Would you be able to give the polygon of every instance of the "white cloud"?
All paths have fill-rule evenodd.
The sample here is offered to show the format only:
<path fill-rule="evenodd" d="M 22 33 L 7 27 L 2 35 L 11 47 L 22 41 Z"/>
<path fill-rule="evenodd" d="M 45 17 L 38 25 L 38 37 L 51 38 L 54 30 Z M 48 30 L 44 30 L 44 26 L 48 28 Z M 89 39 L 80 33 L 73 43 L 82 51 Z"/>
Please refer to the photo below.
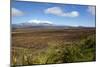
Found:
<path fill-rule="evenodd" d="M 88 6 L 88 7 L 87 11 L 93 15 L 95 15 L 95 7 L 93 6 Z"/>
<path fill-rule="evenodd" d="M 68 17 L 75 17 L 79 16 L 79 12 L 77 11 L 66 12 L 66 13 L 59 7 L 50 7 L 52 8 L 48 8 L 45 10 L 43 11 L 47 14 L 51 14 L 59 16 Z"/>
<path fill-rule="evenodd" d="M 21 11 L 15 8 L 10 9 L 12 10 L 12 14 L 11 12 L 12 16 L 22 16 L 24 13 Z"/>
<path fill-rule="evenodd" d="M 40 20 L 35 19 L 27 21 L 30 23 L 34 23 L 38 24 L 41 23 L 45 23 L 52 24 L 52 22 L 44 20 Z"/>

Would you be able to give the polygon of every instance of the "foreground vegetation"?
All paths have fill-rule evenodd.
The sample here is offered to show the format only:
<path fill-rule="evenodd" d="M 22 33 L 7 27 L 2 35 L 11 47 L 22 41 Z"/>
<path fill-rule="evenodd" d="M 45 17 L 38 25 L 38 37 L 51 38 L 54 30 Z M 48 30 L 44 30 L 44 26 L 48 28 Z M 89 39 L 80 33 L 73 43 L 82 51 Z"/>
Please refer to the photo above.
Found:
<path fill-rule="evenodd" d="M 82 39 L 81 37 L 79 40 L 75 41 L 71 41 L 69 42 L 67 41 L 59 43 L 55 42 L 48 42 L 46 47 L 42 48 L 44 47 L 40 48 L 35 48 L 35 49 L 32 47 L 18 47 L 16 46 L 12 47 L 12 64 L 13 66 L 22 65 L 29 65 L 44 64 L 48 64 L 63 63 L 67 63 L 78 62 L 91 61 L 95 61 L 96 57 L 95 55 L 96 49 L 95 49 L 96 47 L 95 34 L 91 34 L 90 36 L 90 34 L 87 36 L 83 35 L 85 36 L 83 38 L 81 34 Z M 39 46 L 41 45 L 36 45 Z"/>

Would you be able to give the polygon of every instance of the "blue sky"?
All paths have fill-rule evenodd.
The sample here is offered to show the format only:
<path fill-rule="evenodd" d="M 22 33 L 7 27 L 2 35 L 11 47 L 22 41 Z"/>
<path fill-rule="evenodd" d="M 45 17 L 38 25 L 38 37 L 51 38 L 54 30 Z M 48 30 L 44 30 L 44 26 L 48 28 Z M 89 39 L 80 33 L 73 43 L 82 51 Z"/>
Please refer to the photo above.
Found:
<path fill-rule="evenodd" d="M 47 3 L 31 2 L 14 1 L 13 1 L 12 2 L 11 6 L 12 12 L 12 22 L 13 24 L 22 23 L 26 22 L 26 23 L 30 22 L 37 23 L 41 23 L 46 22 L 44 23 L 49 23 L 57 25 L 63 25 L 78 26 L 86 26 L 95 27 L 95 8 L 94 6 L 82 5 L 77 5 L 67 4 Z"/>

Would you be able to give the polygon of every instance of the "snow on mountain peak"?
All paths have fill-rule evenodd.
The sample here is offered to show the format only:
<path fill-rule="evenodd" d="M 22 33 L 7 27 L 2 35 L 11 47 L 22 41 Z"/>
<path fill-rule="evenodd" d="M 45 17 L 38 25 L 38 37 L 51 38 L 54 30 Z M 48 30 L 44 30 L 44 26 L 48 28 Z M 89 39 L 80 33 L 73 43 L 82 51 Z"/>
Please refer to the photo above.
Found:
<path fill-rule="evenodd" d="M 44 20 L 40 20 L 35 19 L 28 21 L 29 23 L 40 24 L 54 24 L 52 22 Z"/>

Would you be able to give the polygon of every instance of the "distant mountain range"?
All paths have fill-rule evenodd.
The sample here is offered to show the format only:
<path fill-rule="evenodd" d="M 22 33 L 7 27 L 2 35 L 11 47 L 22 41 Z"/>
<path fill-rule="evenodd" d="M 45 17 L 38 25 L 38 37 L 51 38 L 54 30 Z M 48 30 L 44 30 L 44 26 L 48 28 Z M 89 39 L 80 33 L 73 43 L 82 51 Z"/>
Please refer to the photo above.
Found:
<path fill-rule="evenodd" d="M 24 22 L 26 23 L 13 24 L 12 23 L 12 28 L 33 28 L 46 29 L 63 29 L 76 28 L 92 28 L 94 27 L 90 27 L 78 26 L 68 26 L 60 25 L 62 26 L 58 25 L 60 26 L 56 25 L 55 25 L 47 23 L 32 23 Z"/>

